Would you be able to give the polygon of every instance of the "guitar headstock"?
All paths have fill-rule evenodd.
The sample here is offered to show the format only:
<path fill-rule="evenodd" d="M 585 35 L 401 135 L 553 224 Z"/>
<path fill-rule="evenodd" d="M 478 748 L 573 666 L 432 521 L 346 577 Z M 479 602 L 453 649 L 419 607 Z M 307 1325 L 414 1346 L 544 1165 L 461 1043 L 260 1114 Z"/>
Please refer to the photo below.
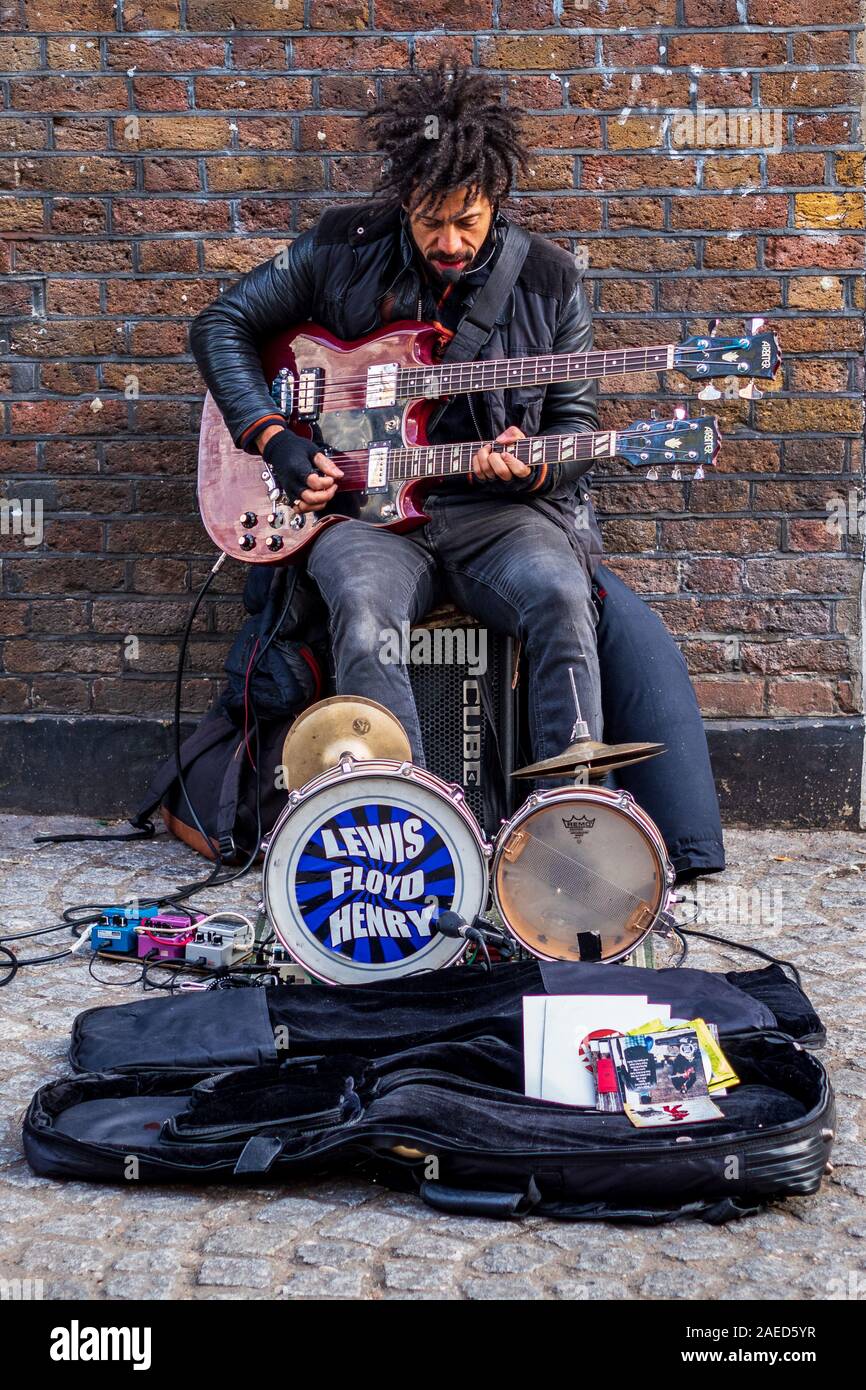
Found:
<path fill-rule="evenodd" d="M 631 466 L 644 469 L 649 480 L 659 479 L 659 468 L 670 468 L 669 478 L 675 480 L 704 477 L 706 468 L 714 465 L 721 441 L 717 418 L 708 416 L 687 417 L 685 408 L 679 406 L 671 419 L 659 420 L 653 412 L 649 420 L 638 421 L 616 433 L 616 456 L 624 458 Z"/>
<path fill-rule="evenodd" d="M 674 350 L 674 367 L 692 381 L 708 381 L 712 378 L 733 377 L 742 379 L 744 383 L 737 394 L 748 399 L 758 399 L 763 394 L 754 385 L 754 378 L 773 379 L 781 361 L 781 353 L 777 337 L 773 332 L 762 332 L 764 319 L 752 319 L 749 333 L 739 337 L 722 337 L 715 332 L 715 320 L 711 321 L 708 334 L 688 338 Z M 708 383 L 698 395 L 705 400 L 718 399 L 721 393 Z"/>

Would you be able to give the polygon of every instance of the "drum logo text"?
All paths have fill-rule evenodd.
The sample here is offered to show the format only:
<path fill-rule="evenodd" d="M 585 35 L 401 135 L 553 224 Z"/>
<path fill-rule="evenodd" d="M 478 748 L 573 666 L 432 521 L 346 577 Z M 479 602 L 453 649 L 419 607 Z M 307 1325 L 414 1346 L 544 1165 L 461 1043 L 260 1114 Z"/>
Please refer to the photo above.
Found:
<path fill-rule="evenodd" d="M 404 819 L 363 824 L 322 826 L 320 832 L 325 858 L 320 865 L 327 878 L 331 908 L 327 920 L 330 949 L 339 949 L 350 943 L 378 938 L 414 943 L 414 948 L 432 936 L 431 919 L 438 903 L 429 899 L 424 868 L 411 865 L 428 848 L 422 819 L 410 816 Z M 375 862 L 358 865 L 357 858 Z"/>
<path fill-rule="evenodd" d="M 586 835 L 595 825 L 595 818 L 574 815 L 569 819 L 563 818 L 562 822 L 564 827 L 571 833 L 576 840 L 580 843 Z"/>

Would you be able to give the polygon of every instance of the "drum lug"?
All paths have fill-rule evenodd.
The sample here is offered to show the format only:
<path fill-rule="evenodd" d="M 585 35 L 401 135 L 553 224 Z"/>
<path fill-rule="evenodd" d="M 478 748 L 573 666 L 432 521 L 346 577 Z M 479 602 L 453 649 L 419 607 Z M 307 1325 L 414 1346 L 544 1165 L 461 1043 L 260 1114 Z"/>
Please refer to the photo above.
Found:
<path fill-rule="evenodd" d="M 402 763 L 398 769 L 399 775 L 406 776 L 410 776 L 413 769 L 413 764 L 407 760 L 406 762 Z"/>
<path fill-rule="evenodd" d="M 346 775 L 350 775 L 355 765 L 355 760 L 350 753 L 344 752 L 341 756 L 339 762 L 339 766 L 342 773 Z"/>
<path fill-rule="evenodd" d="M 661 936 L 668 936 L 675 929 L 677 924 L 673 914 L 666 910 L 662 910 L 657 917 L 654 929 L 657 934 Z"/>
<path fill-rule="evenodd" d="M 260 852 L 266 853 L 269 847 L 270 840 L 267 838 L 261 840 L 260 845 Z M 259 905 L 259 910 L 261 910 L 262 904 Z"/>
<path fill-rule="evenodd" d="M 296 788 L 289 793 L 289 804 L 293 806 L 297 806 L 301 800 L 300 793 Z"/>
<path fill-rule="evenodd" d="M 618 804 L 622 807 L 626 807 L 630 804 L 634 804 L 634 798 L 630 793 L 624 790 L 620 790 L 617 800 Z"/>
<path fill-rule="evenodd" d="M 449 789 L 449 794 L 452 800 L 456 802 L 461 802 L 465 800 L 465 797 L 463 789 L 459 784 L 450 784 Z"/>

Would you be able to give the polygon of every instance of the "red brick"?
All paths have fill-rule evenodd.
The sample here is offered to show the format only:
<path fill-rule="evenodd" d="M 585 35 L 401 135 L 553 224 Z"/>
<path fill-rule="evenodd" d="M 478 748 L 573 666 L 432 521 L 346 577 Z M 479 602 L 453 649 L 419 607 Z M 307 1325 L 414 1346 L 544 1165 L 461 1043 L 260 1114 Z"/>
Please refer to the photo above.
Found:
<path fill-rule="evenodd" d="M 841 538 L 835 535 L 827 526 L 825 520 L 818 520 L 798 518 L 791 518 L 787 523 L 788 541 L 788 549 L 799 552 L 813 552 L 817 551 L 828 552 L 841 550 Z"/>
<path fill-rule="evenodd" d="M 303 0 L 286 0 L 276 12 L 271 0 L 245 0 L 242 11 L 242 27 L 250 30 L 284 28 L 290 30 L 303 28 Z M 234 0 L 187 0 L 187 24 L 191 30 L 214 31 L 230 31 L 239 24 L 238 7 Z"/>
<path fill-rule="evenodd" d="M 782 195 L 749 194 L 732 198 L 724 195 L 710 196 L 676 197 L 672 199 L 671 224 L 674 228 L 693 228 L 698 230 L 767 228 L 784 227 L 787 223 L 788 199 Z"/>
<path fill-rule="evenodd" d="M 294 68 L 303 71 L 323 69 L 339 71 L 344 70 L 370 72 L 407 68 L 409 55 L 407 41 L 400 39 L 373 37 L 344 38 L 304 37 L 293 40 Z"/>
<path fill-rule="evenodd" d="M 176 72 L 191 73 L 201 69 L 220 68 L 224 62 L 225 45 L 221 37 L 172 38 L 139 38 L 118 36 L 107 38 L 108 67 L 126 70 L 133 67 L 139 72 Z"/>
<path fill-rule="evenodd" d="M 861 268 L 864 257 L 862 238 L 829 232 L 808 232 L 798 236 L 768 237 L 766 245 L 766 265 L 776 269 Z"/>
<path fill-rule="evenodd" d="M 423 11 L 423 27 L 431 29 L 441 27 L 448 29 L 489 29 L 492 25 L 493 9 L 492 0 L 425 0 Z M 407 10 L 401 0 L 376 0 L 376 27 L 383 30 L 397 30 L 403 32 L 407 29 Z M 334 11 L 339 7 L 343 12 L 344 17 L 337 25 L 321 24 L 314 27 L 345 29 L 351 28 L 362 29 L 366 26 L 364 20 L 355 10 L 355 16 L 361 20 L 353 24 L 345 23 L 345 7 L 337 0 L 332 0 Z M 356 7 L 359 0 L 354 0 Z"/>
<path fill-rule="evenodd" d="M 697 677 L 693 681 L 693 685 L 703 716 L 711 718 L 752 718 L 764 714 L 764 682 L 760 679 L 743 675 Z"/>
<path fill-rule="evenodd" d="M 761 33 L 724 32 L 719 33 L 690 31 L 680 35 L 672 35 L 668 42 L 666 61 L 668 65 L 674 67 L 695 65 L 704 68 L 785 66 L 787 59 L 786 35 L 772 31 Z"/>
<path fill-rule="evenodd" d="M 845 668 L 850 659 L 850 650 L 844 642 L 830 638 L 815 640 L 798 639 L 767 642 L 741 642 L 740 647 L 740 660 L 744 670 L 770 674 L 784 672 L 814 672 L 819 671 L 834 672 Z"/>
<path fill-rule="evenodd" d="M 768 681 L 768 709 L 771 714 L 779 716 L 806 715 L 821 715 L 828 716 L 834 713 L 834 705 L 832 684 L 825 680 L 808 680 L 787 678 Z"/>
<path fill-rule="evenodd" d="M 62 77 L 41 76 L 37 78 L 13 79 L 10 84 L 11 105 L 14 109 L 56 112 L 60 110 L 92 111 L 126 109 L 128 103 L 126 85 L 123 79 L 115 77 L 70 76 Z"/>
<path fill-rule="evenodd" d="M 286 111 L 302 109 L 311 105 L 311 87 L 308 79 L 293 77 L 269 77 L 259 78 L 245 76 L 198 76 L 194 82 L 196 105 L 199 110 L 226 110 L 233 113 L 242 110 Z"/>

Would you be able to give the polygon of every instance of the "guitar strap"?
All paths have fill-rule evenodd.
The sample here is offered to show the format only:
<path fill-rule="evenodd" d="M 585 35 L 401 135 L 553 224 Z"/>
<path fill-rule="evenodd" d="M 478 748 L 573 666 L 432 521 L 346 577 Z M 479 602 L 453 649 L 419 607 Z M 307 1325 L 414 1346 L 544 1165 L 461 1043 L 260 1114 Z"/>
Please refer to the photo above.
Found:
<path fill-rule="evenodd" d="M 529 249 L 530 237 L 524 229 L 512 223 L 507 223 L 504 242 L 492 270 L 475 301 L 466 312 L 443 353 L 442 361 L 473 361 L 490 336 L 498 313 L 512 291 Z"/>

